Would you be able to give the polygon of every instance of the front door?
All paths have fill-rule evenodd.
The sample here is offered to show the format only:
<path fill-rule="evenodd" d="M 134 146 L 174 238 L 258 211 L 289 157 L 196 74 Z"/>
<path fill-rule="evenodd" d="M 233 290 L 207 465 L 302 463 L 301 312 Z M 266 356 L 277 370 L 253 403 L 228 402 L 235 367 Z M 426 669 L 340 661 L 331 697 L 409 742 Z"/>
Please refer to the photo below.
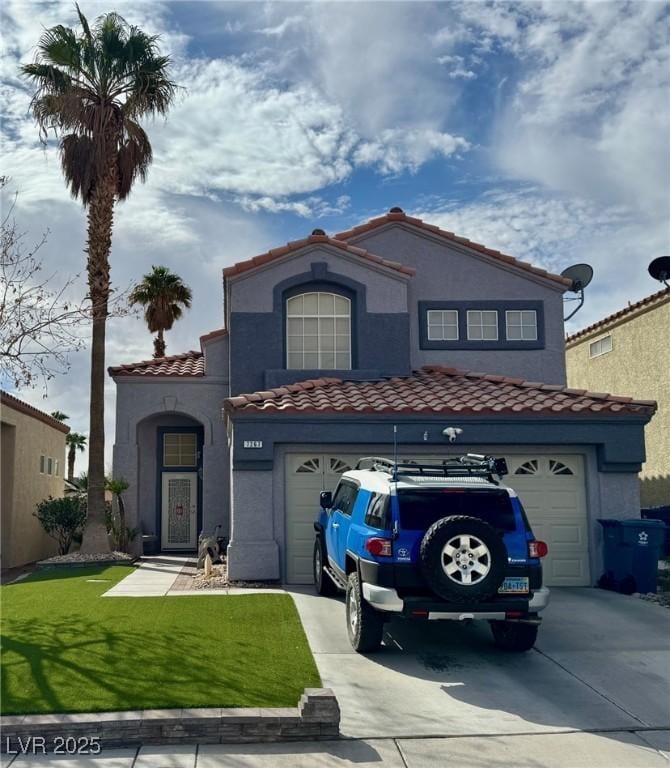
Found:
<path fill-rule="evenodd" d="M 195 549 L 197 539 L 198 481 L 198 472 L 162 472 L 162 539 L 161 544 L 163 549 Z"/>

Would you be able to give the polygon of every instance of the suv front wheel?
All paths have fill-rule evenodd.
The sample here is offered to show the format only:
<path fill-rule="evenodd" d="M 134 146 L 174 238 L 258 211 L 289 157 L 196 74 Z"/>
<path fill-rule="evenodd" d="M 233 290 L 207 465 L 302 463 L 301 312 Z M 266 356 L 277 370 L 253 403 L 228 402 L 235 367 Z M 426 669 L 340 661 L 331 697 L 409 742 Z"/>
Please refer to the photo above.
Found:
<path fill-rule="evenodd" d="M 532 649 L 536 641 L 538 632 L 538 625 L 500 620 L 492 620 L 490 624 L 495 643 L 498 647 L 508 651 L 519 652 L 524 652 Z"/>
<path fill-rule="evenodd" d="M 352 573 L 348 576 L 346 595 L 346 617 L 348 634 L 351 645 L 358 652 L 371 652 L 377 650 L 381 644 L 383 634 L 384 618 L 364 600 L 359 577 L 357 573 Z"/>

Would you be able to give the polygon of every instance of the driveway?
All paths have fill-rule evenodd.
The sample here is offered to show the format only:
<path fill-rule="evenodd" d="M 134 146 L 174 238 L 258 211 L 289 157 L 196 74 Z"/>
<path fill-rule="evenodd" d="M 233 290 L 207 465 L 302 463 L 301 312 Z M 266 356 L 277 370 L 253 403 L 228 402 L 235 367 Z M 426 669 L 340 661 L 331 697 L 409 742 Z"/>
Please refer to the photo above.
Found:
<path fill-rule="evenodd" d="M 382 651 L 365 657 L 352 651 L 346 636 L 343 600 L 318 597 L 309 589 L 292 591 L 325 687 L 333 687 L 342 708 L 342 734 L 358 738 L 437 736 L 505 736 L 573 731 L 640 731 L 670 728 L 670 610 L 637 599 L 594 589 L 554 589 L 536 649 L 526 654 L 510 654 L 494 649 L 487 624 L 478 622 L 468 626 L 447 622 L 406 622 L 394 619 L 389 625 Z"/>

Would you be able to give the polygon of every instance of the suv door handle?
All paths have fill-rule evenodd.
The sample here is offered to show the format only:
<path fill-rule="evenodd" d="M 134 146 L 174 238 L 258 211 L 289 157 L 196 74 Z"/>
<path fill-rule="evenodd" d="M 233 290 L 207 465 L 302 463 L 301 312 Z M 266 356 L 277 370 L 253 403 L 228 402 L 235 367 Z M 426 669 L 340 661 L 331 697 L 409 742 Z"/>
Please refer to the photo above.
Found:
<path fill-rule="evenodd" d="M 338 523 L 332 523 L 332 527 L 335 528 L 339 528 L 340 526 L 340 524 Z"/>

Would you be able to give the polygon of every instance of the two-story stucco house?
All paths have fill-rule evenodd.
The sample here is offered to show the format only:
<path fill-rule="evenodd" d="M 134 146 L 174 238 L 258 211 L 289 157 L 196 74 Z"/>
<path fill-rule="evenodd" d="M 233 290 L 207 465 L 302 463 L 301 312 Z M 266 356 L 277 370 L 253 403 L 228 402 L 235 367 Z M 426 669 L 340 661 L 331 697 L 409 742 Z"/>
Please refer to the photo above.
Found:
<path fill-rule="evenodd" d="M 566 341 L 567 376 L 570 386 L 601 390 L 605 388 L 628 393 L 635 397 L 655 400 L 658 405 L 657 413 L 645 429 L 646 458 L 641 475 L 641 502 L 643 507 L 670 505 L 670 345 L 667 340 L 670 329 L 670 288 L 665 288 L 634 303 L 571 335 Z"/>
<path fill-rule="evenodd" d="M 128 512 L 140 518 L 144 531 L 158 534 L 164 549 L 194 549 L 199 529 L 212 530 L 218 523 L 229 537 L 228 560 L 232 579 L 280 579 L 290 583 L 310 582 L 314 521 L 321 489 L 333 488 L 340 474 L 364 455 L 391 455 L 396 425 L 399 456 L 410 458 L 476 451 L 506 456 L 510 467 L 509 483 L 520 492 L 536 534 L 550 544 L 546 581 L 551 585 L 593 584 L 601 569 L 599 518 L 639 515 L 638 472 L 644 459 L 644 427 L 654 413 L 654 403 L 566 389 L 563 294 L 571 285 L 563 278 L 410 217 L 394 207 L 388 214 L 330 238 L 321 231 L 224 270 L 225 328 L 201 337 L 199 351 L 109 369 L 118 387 L 114 472 L 129 481 Z M 442 432 L 450 425 L 462 430 L 457 442 L 450 445 Z"/>

